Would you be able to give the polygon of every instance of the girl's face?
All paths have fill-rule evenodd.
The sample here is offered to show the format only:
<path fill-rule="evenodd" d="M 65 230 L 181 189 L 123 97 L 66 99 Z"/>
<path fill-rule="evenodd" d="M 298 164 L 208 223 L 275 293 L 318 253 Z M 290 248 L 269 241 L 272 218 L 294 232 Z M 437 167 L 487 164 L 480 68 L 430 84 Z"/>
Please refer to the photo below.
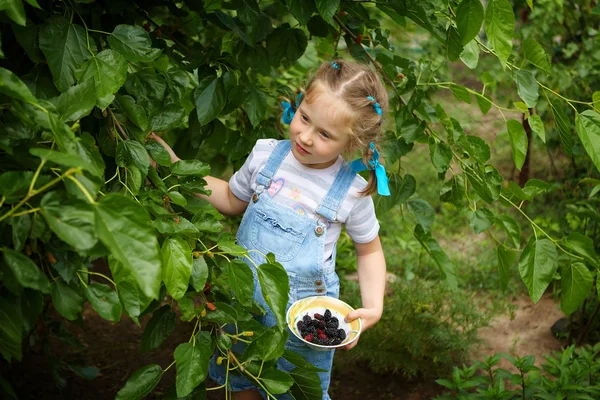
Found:
<path fill-rule="evenodd" d="M 328 90 L 321 86 L 318 91 L 316 88 L 310 98 L 305 98 L 296 112 L 290 126 L 290 138 L 293 154 L 298 161 L 307 167 L 319 169 L 326 168 L 334 164 L 338 157 L 347 147 L 350 141 L 348 119 L 349 111 L 345 102 L 339 99 Z"/>

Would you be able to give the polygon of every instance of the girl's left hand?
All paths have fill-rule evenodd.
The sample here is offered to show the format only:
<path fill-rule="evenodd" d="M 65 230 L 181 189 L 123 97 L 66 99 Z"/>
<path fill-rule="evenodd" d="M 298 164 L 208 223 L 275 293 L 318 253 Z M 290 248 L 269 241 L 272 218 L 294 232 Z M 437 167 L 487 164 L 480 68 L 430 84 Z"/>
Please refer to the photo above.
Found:
<path fill-rule="evenodd" d="M 362 321 L 362 330 L 361 334 L 368 329 L 377 323 L 381 317 L 382 310 L 374 308 L 360 308 L 349 312 L 345 318 L 345 322 L 350 322 L 360 317 Z M 346 350 L 349 350 L 356 346 L 361 337 L 351 343 L 342 348 Z"/>

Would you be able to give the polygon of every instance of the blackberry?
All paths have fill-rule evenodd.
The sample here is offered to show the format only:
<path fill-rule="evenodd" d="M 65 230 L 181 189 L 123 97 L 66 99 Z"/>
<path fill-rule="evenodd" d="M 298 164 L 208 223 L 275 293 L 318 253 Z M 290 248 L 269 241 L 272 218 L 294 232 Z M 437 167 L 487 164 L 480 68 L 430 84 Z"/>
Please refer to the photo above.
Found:
<path fill-rule="evenodd" d="M 334 338 L 338 336 L 338 331 L 336 329 L 332 328 L 326 328 L 325 330 L 325 334 L 329 337 L 330 337 Z"/>
<path fill-rule="evenodd" d="M 304 324 L 308 326 L 308 325 L 312 324 L 312 320 L 310 316 L 308 314 L 304 316 L 303 319 Z"/>
<path fill-rule="evenodd" d="M 324 314 L 324 318 L 326 322 L 327 321 L 332 317 L 332 313 L 331 312 L 329 309 L 326 309 Z"/>
<path fill-rule="evenodd" d="M 343 340 L 339 339 L 341 338 L 335 338 L 337 339 L 333 339 L 332 345 L 337 345 L 341 344 Z"/>
<path fill-rule="evenodd" d="M 318 320 L 317 328 L 320 329 L 324 330 L 326 328 L 326 324 L 325 321 L 321 320 L 319 322 Z"/>
<path fill-rule="evenodd" d="M 344 341 L 346 338 L 346 332 L 342 329 L 338 329 L 337 332 L 337 337 L 341 340 L 339 341 Z"/>
<path fill-rule="evenodd" d="M 321 314 L 317 313 L 315 313 L 314 316 L 314 318 L 318 320 L 322 320 L 323 318 L 323 316 Z"/>
<path fill-rule="evenodd" d="M 337 329 L 339 325 L 339 322 L 337 318 L 335 317 L 333 317 L 327 321 L 326 324 L 328 328 L 333 328 Z"/>
<path fill-rule="evenodd" d="M 305 332 L 308 334 L 316 335 L 317 334 L 317 330 L 314 326 L 310 325 L 305 328 Z"/>
<path fill-rule="evenodd" d="M 314 319 L 312 321 L 312 325 L 316 328 L 318 328 L 321 321 Z"/>
<path fill-rule="evenodd" d="M 304 340 L 306 340 L 308 342 L 312 342 L 314 338 L 314 336 L 309 334 L 305 336 L 304 335 Z"/>
<path fill-rule="evenodd" d="M 303 321 L 298 321 L 297 324 L 297 328 L 299 332 L 300 330 L 300 333 L 303 329 L 304 331 L 305 325 Z"/>

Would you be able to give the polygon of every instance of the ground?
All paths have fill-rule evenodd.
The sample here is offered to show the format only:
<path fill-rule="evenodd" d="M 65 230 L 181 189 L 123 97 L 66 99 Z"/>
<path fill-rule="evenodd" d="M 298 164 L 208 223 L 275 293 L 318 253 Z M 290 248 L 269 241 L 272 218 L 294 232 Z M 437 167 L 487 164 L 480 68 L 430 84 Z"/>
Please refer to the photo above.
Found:
<path fill-rule="evenodd" d="M 60 356 L 71 359 L 78 357 L 101 370 L 97 378 L 89 382 L 68 372 L 69 385 L 61 391 L 56 388 L 51 377 L 48 360 L 42 354 L 28 353 L 22 363 L 16 363 L 8 375 L 21 399 L 87 399 L 91 400 L 112 399 L 134 371 L 145 365 L 156 363 L 164 368 L 171 364 L 173 351 L 178 344 L 187 341 L 193 328 L 191 324 L 178 323 L 176 330 L 158 350 L 140 355 L 139 347 L 142 329 L 126 318 L 116 325 L 102 319 L 89 308 L 84 311 L 85 328 L 72 325 L 70 327 L 84 346 L 83 350 L 73 351 L 66 347 Z M 551 297 L 547 296 L 534 306 L 528 296 L 513 301 L 518 308 L 512 320 L 508 317 L 501 317 L 494 321 L 491 327 L 481 330 L 481 336 L 487 343 L 480 349 L 482 354 L 490 355 L 500 351 L 515 355 L 535 354 L 538 365 L 543 361 L 542 355 L 559 349 L 561 344 L 551 335 L 550 328 L 562 315 Z M 362 365 L 342 366 L 336 365 L 330 393 L 334 399 L 376 399 L 421 400 L 430 399 L 441 393 L 441 388 L 432 380 L 407 381 L 398 375 L 376 375 Z M 175 379 L 175 368 L 171 368 L 165 375 L 149 399 L 160 398 Z M 210 400 L 224 399 L 223 391 L 209 391 Z"/>

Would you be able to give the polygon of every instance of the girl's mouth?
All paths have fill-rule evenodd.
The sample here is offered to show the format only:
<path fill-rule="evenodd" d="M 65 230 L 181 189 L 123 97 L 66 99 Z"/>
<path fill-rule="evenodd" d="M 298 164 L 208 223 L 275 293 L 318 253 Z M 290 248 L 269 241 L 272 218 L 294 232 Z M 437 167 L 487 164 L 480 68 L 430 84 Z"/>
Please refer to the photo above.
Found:
<path fill-rule="evenodd" d="M 307 155 L 311 153 L 309 152 L 302 147 L 297 143 L 296 144 L 296 148 L 299 153 L 303 155 Z"/>

